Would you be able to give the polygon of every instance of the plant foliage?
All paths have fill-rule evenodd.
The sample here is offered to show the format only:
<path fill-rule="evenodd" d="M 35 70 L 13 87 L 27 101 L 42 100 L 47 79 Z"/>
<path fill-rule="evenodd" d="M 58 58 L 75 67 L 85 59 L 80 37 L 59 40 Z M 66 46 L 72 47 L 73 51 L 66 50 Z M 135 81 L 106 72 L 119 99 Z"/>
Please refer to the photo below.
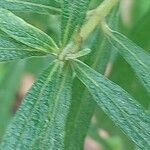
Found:
<path fill-rule="evenodd" d="M 112 12 L 110 11 L 118 2 L 118 0 L 105 0 L 95 9 L 89 11 L 90 0 L 13 0 L 0 0 L 0 62 L 24 59 L 37 56 L 40 57 L 54 55 L 54 61 L 50 63 L 46 69 L 41 73 L 34 83 L 29 91 L 24 98 L 22 103 L 8 126 L 0 147 L 1 150 L 25 150 L 29 149 L 33 150 L 37 149 L 40 150 L 77 150 L 83 149 L 84 140 L 89 128 L 91 118 L 94 113 L 96 107 L 100 107 L 117 126 L 142 150 L 148 150 L 150 146 L 150 118 L 149 111 L 144 109 L 138 101 L 120 86 L 108 79 L 107 67 L 115 61 L 119 53 L 131 66 L 147 91 L 150 92 L 150 54 L 138 46 L 133 42 L 119 32 L 110 30 L 104 20 L 109 24 L 113 24 L 112 20 L 117 16 L 113 15 L 110 20 L 106 17 Z M 25 13 L 48 15 L 60 15 L 61 26 L 59 36 L 53 39 L 54 35 L 50 35 L 35 27 L 16 15 L 18 12 Z M 99 27 L 102 27 L 102 32 L 99 31 Z M 118 12 L 116 7 L 114 13 Z M 95 20 L 93 25 L 93 20 Z"/>

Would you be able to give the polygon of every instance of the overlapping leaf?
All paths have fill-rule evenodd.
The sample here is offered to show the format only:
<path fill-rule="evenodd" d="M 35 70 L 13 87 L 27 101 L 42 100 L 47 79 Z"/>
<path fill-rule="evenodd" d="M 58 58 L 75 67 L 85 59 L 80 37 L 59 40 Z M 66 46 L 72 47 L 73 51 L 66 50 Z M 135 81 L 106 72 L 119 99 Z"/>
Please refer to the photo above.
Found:
<path fill-rule="evenodd" d="M 33 0 L 1 0 L 0 3 L 0 7 L 13 11 L 18 12 L 29 12 L 41 14 L 57 14 L 61 12 L 60 8 L 57 6 L 60 6 L 60 4 L 54 0 L 35 0 L 37 1 Z"/>
<path fill-rule="evenodd" d="M 20 42 L 29 46 L 40 51 L 48 52 L 49 51 L 55 52 L 58 48 L 57 46 L 51 37 L 46 34 L 40 30 L 35 27 L 34 27 L 27 23 L 23 20 L 15 15 L 9 11 L 2 8 L 0 8 L 0 30 L 1 30 L 7 34 L 9 36 Z"/>
<path fill-rule="evenodd" d="M 68 133 L 66 136 L 66 149 L 69 148 L 73 150 L 79 149 L 83 149 L 85 138 L 89 129 L 89 127 L 91 123 L 91 119 L 93 115 L 96 105 L 95 101 L 91 100 L 93 99 L 85 87 L 84 88 L 78 79 L 75 79 L 73 83 L 72 101 L 71 110 L 68 117 L 68 122 L 67 127 Z M 92 45 L 91 50 L 92 48 L 92 52 L 87 59 L 86 62 L 89 64 L 99 72 L 104 73 L 105 68 L 110 56 L 110 50 L 107 45 L 108 43 L 105 37 L 101 36 L 99 31 L 98 29 L 90 39 L 89 38 L 88 44 Z"/>
<path fill-rule="evenodd" d="M 113 31 L 111 32 L 113 33 L 108 35 L 111 42 L 118 50 L 118 51 L 131 66 L 134 70 L 137 75 L 149 93 L 150 91 L 150 54 L 145 51 L 141 48 L 135 44 L 126 37 L 118 32 Z"/>
<path fill-rule="evenodd" d="M 90 0 L 63 0 L 62 7 L 62 12 L 61 25 L 62 35 L 61 33 L 62 39 L 62 45 L 65 46 L 66 44 L 72 36 L 75 31 L 82 25 L 85 18 L 86 13 L 88 8 L 88 6 L 90 2 Z"/>
<path fill-rule="evenodd" d="M 78 79 L 75 79 L 73 83 L 74 84 L 73 89 L 71 104 L 71 108 L 69 113 L 68 116 L 66 127 L 67 135 L 66 133 L 65 144 L 65 149 L 68 150 L 77 150 L 84 149 L 84 144 L 85 138 L 87 134 L 91 121 L 95 107 L 95 102 L 90 99 L 92 98 L 88 95 L 87 95 L 88 93 L 85 88 L 82 84 Z"/>
<path fill-rule="evenodd" d="M 21 59 L 30 57 L 35 56 L 43 56 L 47 54 L 46 52 L 40 51 L 39 51 L 28 46 L 16 41 L 17 40 L 11 39 L 13 38 L 8 37 L 8 35 L 1 31 L 0 32 L 0 61 L 8 61 L 17 59 Z"/>
<path fill-rule="evenodd" d="M 105 78 L 101 75 L 83 63 L 78 61 L 75 63 L 74 61 L 73 66 L 75 71 L 79 79 L 83 82 L 90 92 L 95 100 L 98 104 L 104 111 L 115 123 L 117 125 L 123 130 L 125 134 L 129 136 L 141 149 L 149 149 L 150 145 L 149 140 L 150 142 L 150 120 L 149 113 L 144 110 L 140 105 L 140 104 L 133 99 L 129 94 L 120 87 L 114 83 Z"/>
<path fill-rule="evenodd" d="M 37 80 L 23 101 L 23 103 L 19 109 L 16 115 L 9 126 L 1 146 L 1 149 L 5 150 L 20 149 L 43 149 L 47 150 L 49 149 L 53 150 L 60 149 L 64 149 L 65 127 L 66 120 L 70 105 L 71 87 L 71 79 L 72 79 L 70 71 L 68 70 L 68 66 L 64 66 L 59 62 L 55 62 L 50 65 L 41 75 Z"/>

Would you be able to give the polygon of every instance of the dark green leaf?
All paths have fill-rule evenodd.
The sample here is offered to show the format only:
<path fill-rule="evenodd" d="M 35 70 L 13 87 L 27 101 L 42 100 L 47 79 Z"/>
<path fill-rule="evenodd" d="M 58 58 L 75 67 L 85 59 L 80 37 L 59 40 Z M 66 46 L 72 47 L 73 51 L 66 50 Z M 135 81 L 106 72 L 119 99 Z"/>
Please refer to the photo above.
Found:
<path fill-rule="evenodd" d="M 54 7 L 58 5 L 59 4 L 55 2 L 57 1 L 51 0 L 53 1 L 49 0 L 51 1 L 45 0 L 46 1 L 36 0 L 37 1 L 33 0 L 1 0 L 0 3 L 0 7 L 13 11 L 18 12 L 29 12 L 41 14 L 56 14 L 60 13 L 61 10 L 59 9 L 60 8 Z M 52 4 L 53 2 L 53 6 Z"/>
<path fill-rule="evenodd" d="M 71 108 L 69 113 L 68 116 L 66 128 L 67 132 L 65 140 L 65 149 L 68 150 L 79 150 L 84 149 L 84 144 L 85 138 L 87 134 L 91 121 L 95 107 L 95 102 L 91 100 L 91 98 L 88 94 L 87 89 L 86 91 L 82 84 L 81 84 L 77 78 L 76 78 L 73 83 L 74 83 L 73 90 L 71 105 Z"/>
<path fill-rule="evenodd" d="M 49 51 L 55 52 L 58 48 L 53 39 L 46 34 L 40 30 L 34 27 L 27 23 L 23 20 L 15 15 L 9 11 L 2 8 L 0 8 L 0 30 L 1 30 L 6 33 L 11 37 L 18 41 L 31 47 L 38 50 L 46 52 Z"/>
<path fill-rule="evenodd" d="M 118 32 L 112 31 L 112 34 L 108 34 L 109 38 L 111 42 L 118 50 L 118 51 L 131 66 L 133 68 L 140 80 L 143 84 L 149 93 L 150 91 L 150 54 L 145 51 L 141 48 L 135 44 L 126 37 Z"/>
<path fill-rule="evenodd" d="M 20 51 L 20 49 L 10 49 L 12 48 L 3 50 L 0 49 L 0 62 L 5 61 L 9 61 L 19 59 L 25 59 L 31 57 L 40 56 L 44 56 L 44 53 L 39 52 L 35 51 L 30 51 L 27 49 L 23 49 L 25 50 Z"/>
<path fill-rule="evenodd" d="M 72 36 L 74 32 L 78 30 L 81 25 L 82 25 L 85 18 L 86 13 L 88 9 L 88 6 L 90 2 L 90 0 L 73 0 L 75 1 L 69 0 L 63 0 L 62 9 L 62 16 L 61 23 L 62 35 L 61 33 L 62 39 L 62 44 L 64 47 Z"/>
<path fill-rule="evenodd" d="M 91 119 L 95 111 L 96 104 L 95 101 L 93 101 L 91 96 L 87 90 L 77 78 L 76 77 L 73 83 L 72 103 L 70 112 L 68 116 L 68 121 L 66 129 L 69 132 L 66 136 L 66 149 L 77 150 L 83 149 L 85 138 L 88 132 L 89 127 L 91 123 Z M 89 58 L 85 61 L 94 68 L 98 70 L 100 72 L 104 73 L 105 68 L 109 58 L 110 54 L 109 55 L 110 50 L 107 45 L 106 38 L 103 38 L 103 36 L 100 36 L 99 32 L 99 28 L 92 36 L 88 39 L 87 43 L 90 44 L 86 47 L 88 47 L 92 45 L 91 50 L 92 48 L 92 53 L 87 57 Z"/>
<path fill-rule="evenodd" d="M 79 61 L 73 63 L 73 67 L 79 79 L 83 82 L 90 92 L 95 100 L 98 104 L 104 111 L 115 123 L 117 125 L 123 130 L 125 134 L 131 138 L 133 142 L 138 145 L 141 149 L 149 149 L 150 145 L 149 140 L 150 142 L 150 117 L 149 112 L 147 112 L 141 107 L 139 103 L 134 100 L 128 93 L 119 86 L 104 77 L 83 63 Z"/>
<path fill-rule="evenodd" d="M 18 42 L 15 40 L 9 37 L 8 36 L 8 35 L 3 32 L 0 31 L 0 61 L 8 61 L 17 59 L 21 59 L 30 57 L 35 56 L 43 56 L 47 54 L 47 53 L 42 51 L 38 51 L 19 42 Z"/>
<path fill-rule="evenodd" d="M 5 150 L 20 149 L 37 149 L 47 150 L 51 149 L 53 150 L 60 149 L 64 149 L 65 132 L 65 126 L 70 105 L 71 87 L 71 83 L 72 77 L 68 67 L 68 65 L 63 66 L 62 62 L 55 62 L 50 65 L 41 75 L 37 80 L 23 101 L 23 103 L 9 126 L 1 146 L 1 149 Z"/>

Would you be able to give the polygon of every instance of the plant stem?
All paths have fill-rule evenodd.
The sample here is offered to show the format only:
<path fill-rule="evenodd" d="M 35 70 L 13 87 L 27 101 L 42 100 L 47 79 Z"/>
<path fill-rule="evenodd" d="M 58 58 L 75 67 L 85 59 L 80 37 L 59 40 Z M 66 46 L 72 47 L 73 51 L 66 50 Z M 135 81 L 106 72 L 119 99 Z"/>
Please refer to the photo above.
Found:
<path fill-rule="evenodd" d="M 112 31 L 109 27 L 105 20 L 102 20 L 99 25 L 100 25 L 100 27 L 105 34 L 107 35 L 111 35 L 112 34 L 111 31 Z"/>
<path fill-rule="evenodd" d="M 63 49 L 63 50 L 59 56 L 60 61 L 61 60 L 65 60 L 64 59 L 66 55 L 69 51 L 73 53 L 77 53 L 79 50 L 83 41 L 86 40 L 86 39 L 90 33 L 94 30 L 96 26 L 100 24 L 101 21 L 102 23 L 105 18 L 110 12 L 113 7 L 117 4 L 119 0 L 105 0 L 95 9 L 90 11 L 87 15 L 88 20 L 87 21 L 82 27 L 78 33 L 74 36 L 74 42 L 69 44 L 68 46 L 67 44 L 67 47 Z"/>
<path fill-rule="evenodd" d="M 93 10 L 91 15 L 87 21 L 82 27 L 81 30 L 80 35 L 83 41 L 84 40 L 88 37 L 88 36 L 95 28 L 99 23 L 102 20 L 107 16 L 113 7 L 117 4 L 119 0 L 104 0 L 97 8 Z"/>

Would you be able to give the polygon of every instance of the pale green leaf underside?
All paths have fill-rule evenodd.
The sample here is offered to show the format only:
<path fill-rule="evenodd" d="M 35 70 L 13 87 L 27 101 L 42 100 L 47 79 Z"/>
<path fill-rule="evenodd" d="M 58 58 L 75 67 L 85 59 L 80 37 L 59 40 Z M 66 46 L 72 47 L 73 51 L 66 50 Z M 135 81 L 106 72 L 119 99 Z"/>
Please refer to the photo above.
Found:
<path fill-rule="evenodd" d="M 17 40 L 11 39 L 13 38 L 8 37 L 8 35 L 1 31 L 0 32 L 0 61 L 8 61 L 18 59 L 22 59 L 34 56 L 43 56 L 47 54 L 48 54 L 48 53 L 41 51 L 39 51 L 28 46 L 16 41 Z"/>
<path fill-rule="evenodd" d="M 134 70 L 140 80 L 149 93 L 150 93 L 150 54 L 145 51 L 130 40 L 126 37 L 118 32 L 112 31 L 112 34 L 110 34 L 110 38 L 109 39 L 114 46 L 118 49 L 118 51 L 131 66 Z"/>
<path fill-rule="evenodd" d="M 62 44 L 64 47 L 72 36 L 75 31 L 82 25 L 85 18 L 86 13 L 88 8 L 88 6 L 90 2 L 90 0 L 63 0 L 62 6 L 62 10 L 61 25 L 62 35 L 61 33 L 62 39 Z"/>
<path fill-rule="evenodd" d="M 125 134 L 131 138 L 133 142 L 138 145 L 141 149 L 149 149 L 150 145 L 149 140 L 150 142 L 150 120 L 149 113 L 144 111 L 144 109 L 133 98 L 124 90 L 119 86 L 112 82 L 107 79 L 89 67 L 81 62 L 77 61 L 77 62 L 73 64 L 74 69 L 79 79 L 83 82 L 90 92 L 95 100 L 98 104 L 103 110 L 115 123 L 117 125 L 123 130 Z"/>
<path fill-rule="evenodd" d="M 42 3 L 42 1 L 38 0 L 36 0 L 36 2 L 33 0 L 23 0 L 25 1 L 21 0 L 23 1 L 19 0 L 1 0 L 0 3 L 0 7 L 13 11 L 18 12 L 28 12 L 42 14 L 58 14 L 62 11 L 60 9 L 51 5 L 49 4 L 51 3 L 46 2 L 48 3 Z"/>
<path fill-rule="evenodd" d="M 30 25 L 20 18 L 15 15 L 9 11 L 2 8 L 0 8 L 0 30 L 1 30 L 6 33 L 7 33 L 7 35 L 22 43 L 27 45 L 35 49 L 46 52 L 51 51 L 53 52 L 57 50 L 57 47 L 52 38 L 50 37 L 45 33 L 35 27 Z"/>
<path fill-rule="evenodd" d="M 36 150 L 34 149 L 43 150 L 54 150 L 59 149 L 64 150 L 65 132 L 65 124 L 67 119 L 67 115 L 69 111 L 70 104 L 71 88 L 71 74 L 68 70 L 67 66 L 64 67 L 60 62 L 53 63 L 42 73 L 24 99 L 22 104 L 9 126 L 1 146 L 0 149 L 5 150 L 21 149 Z"/>

